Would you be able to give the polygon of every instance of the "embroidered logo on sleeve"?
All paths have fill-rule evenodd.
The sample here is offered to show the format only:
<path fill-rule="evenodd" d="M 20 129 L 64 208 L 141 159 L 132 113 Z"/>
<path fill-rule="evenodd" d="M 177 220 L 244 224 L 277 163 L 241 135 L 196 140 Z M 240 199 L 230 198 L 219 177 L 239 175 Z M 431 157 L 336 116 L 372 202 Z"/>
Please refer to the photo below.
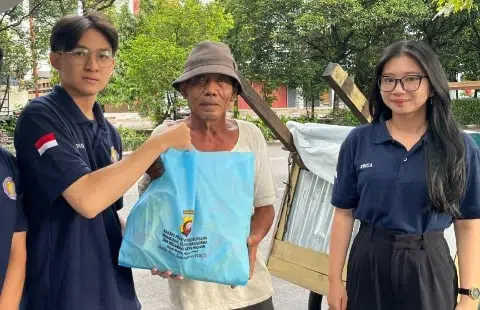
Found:
<path fill-rule="evenodd" d="M 15 186 L 15 184 L 12 178 L 10 177 L 6 177 L 3 182 L 3 188 L 4 192 L 10 199 L 15 200 L 16 200 L 17 196 Z"/>
<path fill-rule="evenodd" d="M 35 143 L 35 147 L 37 150 L 40 156 L 41 156 L 49 149 L 58 146 L 58 144 L 55 136 L 54 133 L 48 133 L 38 139 Z"/>
<path fill-rule="evenodd" d="M 113 146 L 111 148 L 111 160 L 113 163 L 118 161 L 120 157 L 119 158 L 119 154 Z"/>

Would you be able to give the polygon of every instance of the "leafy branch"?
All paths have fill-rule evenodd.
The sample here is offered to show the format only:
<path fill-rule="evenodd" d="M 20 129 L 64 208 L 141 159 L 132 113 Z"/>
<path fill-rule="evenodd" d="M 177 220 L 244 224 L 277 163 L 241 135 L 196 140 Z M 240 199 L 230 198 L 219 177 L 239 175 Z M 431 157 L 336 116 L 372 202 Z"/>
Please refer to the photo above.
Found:
<path fill-rule="evenodd" d="M 0 27 L 0 32 L 4 31 L 11 28 L 15 27 L 21 24 L 23 20 L 33 15 L 41 6 L 47 2 L 49 1 L 47 0 L 40 0 L 30 8 L 29 7 L 29 12 L 25 14 L 19 18 L 13 18 L 15 14 L 16 10 L 20 8 L 21 4 L 18 5 L 5 12 L 0 15 L 0 25 L 4 25 L 3 24 L 7 16 L 9 20 L 12 19 L 16 19 L 16 21 Z"/>

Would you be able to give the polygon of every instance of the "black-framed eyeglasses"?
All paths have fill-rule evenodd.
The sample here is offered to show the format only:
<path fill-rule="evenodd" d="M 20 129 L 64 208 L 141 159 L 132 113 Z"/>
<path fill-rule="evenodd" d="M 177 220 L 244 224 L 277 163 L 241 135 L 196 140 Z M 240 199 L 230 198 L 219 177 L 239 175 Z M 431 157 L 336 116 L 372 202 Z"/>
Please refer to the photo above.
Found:
<path fill-rule="evenodd" d="M 90 58 L 90 54 L 94 54 L 97 63 L 99 67 L 104 68 L 110 67 L 114 61 L 113 52 L 110 50 L 102 50 L 95 52 L 90 51 L 86 48 L 80 47 L 76 47 L 72 51 L 64 52 L 58 52 L 60 53 L 64 53 L 71 56 L 76 65 L 85 65 Z"/>
<path fill-rule="evenodd" d="M 425 75 L 416 74 L 412 75 L 407 75 L 402 77 L 398 79 L 394 77 L 390 76 L 382 76 L 378 77 L 378 84 L 381 91 L 385 92 L 389 92 L 393 91 L 396 87 L 399 81 L 401 86 L 404 91 L 412 92 L 418 90 L 420 86 L 423 79 L 429 77 Z"/>

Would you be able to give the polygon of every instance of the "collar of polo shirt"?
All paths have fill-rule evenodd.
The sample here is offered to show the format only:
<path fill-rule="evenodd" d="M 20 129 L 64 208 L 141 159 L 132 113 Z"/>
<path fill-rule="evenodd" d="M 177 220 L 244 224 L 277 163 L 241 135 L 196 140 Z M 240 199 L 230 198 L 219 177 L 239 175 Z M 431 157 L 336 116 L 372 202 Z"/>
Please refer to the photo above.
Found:
<path fill-rule="evenodd" d="M 372 127 L 372 136 L 371 134 L 373 144 L 381 144 L 387 142 L 393 141 L 391 136 L 389 132 L 388 131 L 386 124 L 387 119 L 386 119 L 385 115 L 382 115 L 379 120 L 379 122 L 373 123 L 371 129 Z M 427 131 L 422 137 L 423 142 L 428 142 L 428 129 Z"/>
<path fill-rule="evenodd" d="M 75 102 L 71 97 L 64 89 L 62 86 L 56 85 L 53 90 L 56 93 L 63 99 L 60 100 L 62 108 L 66 109 L 68 114 L 74 122 L 78 124 L 85 123 L 90 121 L 81 110 Z M 95 118 L 97 122 L 102 128 L 106 127 L 105 120 L 103 113 L 99 104 L 96 101 L 93 107 L 93 111 Z"/>

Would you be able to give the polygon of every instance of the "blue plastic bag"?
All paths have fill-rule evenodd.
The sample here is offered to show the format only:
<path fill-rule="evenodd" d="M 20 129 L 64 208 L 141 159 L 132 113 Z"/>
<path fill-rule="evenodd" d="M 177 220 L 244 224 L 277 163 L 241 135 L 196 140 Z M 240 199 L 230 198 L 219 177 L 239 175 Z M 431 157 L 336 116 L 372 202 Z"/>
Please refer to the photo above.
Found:
<path fill-rule="evenodd" d="M 245 285 L 249 277 L 249 264 L 247 242 L 253 210 L 254 180 L 254 157 L 252 153 L 179 151 L 171 149 L 161 157 L 166 171 L 161 177 L 153 181 L 136 203 L 129 214 L 119 256 L 119 264 L 123 266 L 145 269 L 171 270 L 174 274 L 181 275 L 186 278 L 238 286 Z"/>

